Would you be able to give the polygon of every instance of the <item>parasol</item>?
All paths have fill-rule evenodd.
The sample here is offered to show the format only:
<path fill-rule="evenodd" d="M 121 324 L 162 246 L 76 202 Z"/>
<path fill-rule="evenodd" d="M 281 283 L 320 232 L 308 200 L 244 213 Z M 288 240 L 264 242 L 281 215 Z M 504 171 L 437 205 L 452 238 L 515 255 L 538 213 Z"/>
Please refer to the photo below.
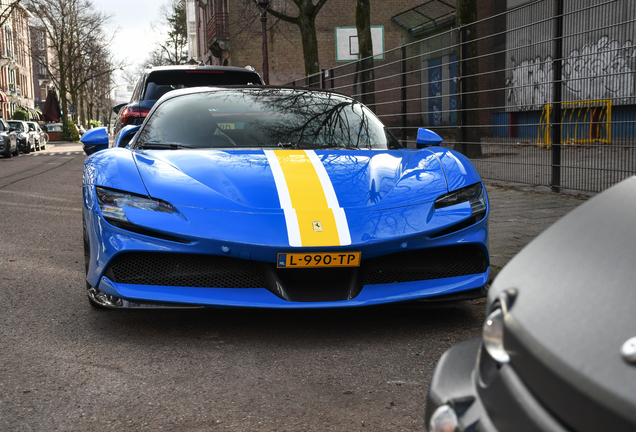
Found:
<path fill-rule="evenodd" d="M 43 110 L 42 117 L 45 122 L 58 122 L 61 116 L 61 111 L 57 97 L 55 91 L 49 91 L 45 102 Z"/>

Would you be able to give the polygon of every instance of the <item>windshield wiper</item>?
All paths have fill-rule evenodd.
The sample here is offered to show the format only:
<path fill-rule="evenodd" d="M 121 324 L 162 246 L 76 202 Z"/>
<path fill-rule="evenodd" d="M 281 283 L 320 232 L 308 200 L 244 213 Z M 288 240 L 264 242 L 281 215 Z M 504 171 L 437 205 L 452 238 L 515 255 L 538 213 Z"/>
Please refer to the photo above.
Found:
<path fill-rule="evenodd" d="M 174 142 L 170 143 L 149 142 L 145 142 L 139 147 L 142 149 L 171 149 L 192 148 L 196 147 L 189 146 Z"/>
<path fill-rule="evenodd" d="M 279 142 L 278 147 L 286 148 L 303 149 L 316 149 L 325 148 L 325 146 L 317 144 L 306 142 L 291 142 L 285 143 Z"/>

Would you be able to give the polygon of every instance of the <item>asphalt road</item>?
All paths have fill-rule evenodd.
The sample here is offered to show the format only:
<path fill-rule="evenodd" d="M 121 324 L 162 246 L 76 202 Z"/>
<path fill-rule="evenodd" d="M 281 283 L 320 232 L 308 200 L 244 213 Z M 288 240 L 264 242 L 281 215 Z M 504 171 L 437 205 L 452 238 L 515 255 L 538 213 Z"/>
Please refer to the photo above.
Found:
<path fill-rule="evenodd" d="M 93 310 L 88 304 L 84 289 L 81 212 L 81 172 L 85 156 L 72 147 L 58 146 L 41 153 L 0 160 L 0 431 L 104 430 L 245 431 L 381 431 L 424 430 L 424 411 L 427 387 L 434 367 L 441 354 L 453 344 L 480 334 L 484 309 L 484 300 L 444 304 L 414 304 L 344 310 L 294 311 L 250 310 L 140 311 Z M 493 264 L 499 268 L 526 243 L 581 200 L 489 187 L 493 209 L 491 221 Z"/>

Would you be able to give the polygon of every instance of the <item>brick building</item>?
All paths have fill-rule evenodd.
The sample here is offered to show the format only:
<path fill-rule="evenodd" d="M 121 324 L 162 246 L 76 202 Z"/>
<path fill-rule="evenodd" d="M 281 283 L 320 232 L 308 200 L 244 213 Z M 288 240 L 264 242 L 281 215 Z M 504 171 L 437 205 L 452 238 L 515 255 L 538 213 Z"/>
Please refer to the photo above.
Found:
<path fill-rule="evenodd" d="M 195 19 L 189 18 L 196 30 L 196 46 L 189 56 L 209 64 L 226 64 L 236 66 L 250 65 L 262 73 L 262 31 L 259 8 L 250 0 L 235 0 L 231 2 L 227 0 L 188 0 Z M 296 25 L 279 20 L 268 13 L 267 27 L 270 80 L 271 84 L 282 84 L 305 75 L 304 62 L 299 30 Z M 320 69 L 329 69 L 348 61 L 339 59 L 336 46 L 337 38 L 337 29 L 355 28 L 355 0 L 328 0 L 318 14 L 316 21 Z M 371 0 L 371 25 L 381 32 L 381 50 L 397 47 L 412 40 L 409 32 L 392 20 L 393 15 L 419 5 L 422 1 L 406 0 L 396 0 L 389 2 L 378 0 Z M 270 0 L 270 8 L 295 16 L 298 12 L 294 3 L 289 0 Z"/>
<path fill-rule="evenodd" d="M 9 2 L 5 0 L 0 0 L 0 9 L 3 13 L 4 22 L 0 29 L 0 110 L 4 118 L 10 118 L 15 109 L 22 107 L 33 113 L 34 103 L 32 69 L 32 65 L 30 49 L 30 41 L 29 20 L 33 16 L 20 4 L 9 10 Z"/>
<path fill-rule="evenodd" d="M 42 110 L 45 103 L 48 91 L 53 85 L 47 66 L 53 60 L 54 55 L 49 46 L 47 33 L 43 25 L 36 19 L 31 24 L 30 29 L 32 61 L 32 70 L 34 93 L 34 102 L 36 107 Z"/>

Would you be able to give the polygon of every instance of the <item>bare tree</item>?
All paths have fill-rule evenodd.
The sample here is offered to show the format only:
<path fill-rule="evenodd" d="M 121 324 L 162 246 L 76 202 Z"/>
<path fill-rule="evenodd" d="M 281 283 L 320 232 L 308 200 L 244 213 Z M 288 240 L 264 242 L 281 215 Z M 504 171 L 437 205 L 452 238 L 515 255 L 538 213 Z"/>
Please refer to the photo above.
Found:
<path fill-rule="evenodd" d="M 370 0 L 356 0 L 356 22 L 359 50 L 361 77 L 361 100 L 364 104 L 369 105 L 371 109 L 374 109 L 375 99 L 374 70 L 373 72 L 373 52 L 371 31 L 370 18 Z"/>
<path fill-rule="evenodd" d="M 163 66 L 172 64 L 168 60 L 163 49 L 157 47 L 156 49 L 150 52 L 146 58 L 142 61 L 133 65 L 123 69 L 123 80 L 129 85 L 134 86 L 142 75 L 145 69 L 149 66 Z"/>
<path fill-rule="evenodd" d="M 2 27 L 5 23 L 11 16 L 13 11 L 19 4 L 21 0 L 12 0 L 14 1 L 10 1 L 8 5 L 1 11 L 0 12 L 0 27 Z"/>
<path fill-rule="evenodd" d="M 60 100 L 63 114 L 62 118 L 65 128 L 68 121 L 67 115 L 71 103 L 77 111 L 85 98 L 82 93 L 92 80 L 111 75 L 113 71 L 121 68 L 122 64 L 116 64 L 108 49 L 110 41 L 103 33 L 103 26 L 110 17 L 95 11 L 91 0 L 29 0 L 27 7 L 32 13 L 40 18 L 43 28 L 47 35 L 48 44 L 47 48 L 51 50 L 54 58 L 50 62 L 40 53 L 32 52 L 32 56 L 37 63 L 46 69 L 51 79 L 60 92 Z"/>
<path fill-rule="evenodd" d="M 316 17 L 327 0 L 318 0 L 315 5 L 313 0 L 292 0 L 293 4 L 297 7 L 297 15 L 286 14 L 286 10 L 277 10 L 272 8 L 270 4 L 266 11 L 277 19 L 297 25 L 300 31 L 303 50 L 305 69 L 305 74 L 308 76 L 319 72 L 319 68 L 318 45 L 316 31 Z M 258 0 L 252 0 L 253 4 L 258 4 Z"/>
<path fill-rule="evenodd" d="M 477 0 L 458 0 L 456 14 L 456 22 L 459 29 L 466 25 L 465 36 L 462 41 L 461 49 L 465 58 L 461 63 L 461 76 L 466 77 L 462 79 L 461 95 L 462 103 L 469 107 L 479 107 L 479 60 L 478 29 L 476 23 L 478 19 L 477 8 Z M 482 156 L 481 139 L 481 131 L 479 127 L 480 110 L 472 109 L 467 111 L 465 116 L 460 117 L 461 127 L 457 129 L 457 139 L 454 148 L 470 158 L 477 158 Z"/>
<path fill-rule="evenodd" d="M 168 65 L 174 65 L 185 64 L 188 59 L 187 23 L 186 18 L 186 5 L 185 0 L 171 0 L 168 4 L 164 4 L 161 8 L 162 19 L 160 25 L 167 29 L 167 38 L 162 42 L 157 42 L 163 58 Z"/>

